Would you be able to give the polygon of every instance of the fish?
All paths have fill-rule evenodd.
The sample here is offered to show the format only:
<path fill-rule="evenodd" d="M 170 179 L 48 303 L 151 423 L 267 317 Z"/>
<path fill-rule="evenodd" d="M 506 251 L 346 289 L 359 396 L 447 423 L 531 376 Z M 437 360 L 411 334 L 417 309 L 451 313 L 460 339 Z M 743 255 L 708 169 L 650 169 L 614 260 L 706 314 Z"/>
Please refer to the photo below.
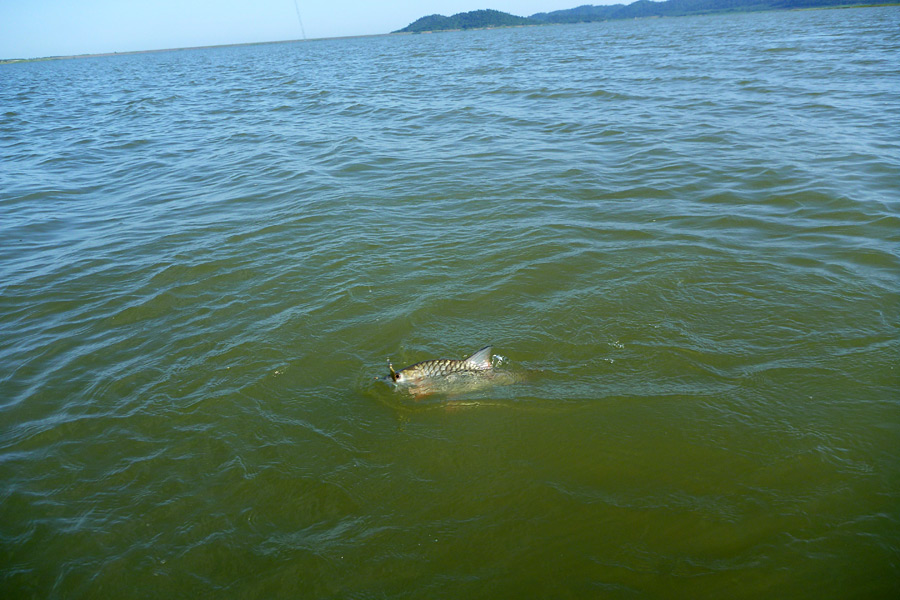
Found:
<path fill-rule="evenodd" d="M 390 377 L 395 384 L 413 384 L 428 378 L 446 377 L 457 374 L 490 370 L 493 366 L 491 359 L 492 346 L 488 345 L 462 360 L 440 359 L 423 361 L 404 368 L 396 372 L 389 361 Z"/>
<path fill-rule="evenodd" d="M 491 385 L 512 383 L 518 379 L 512 374 L 506 371 L 495 369 L 492 359 L 492 345 L 487 345 L 463 360 L 443 359 L 428 360 L 413 364 L 397 371 L 389 361 L 390 374 L 383 378 L 377 378 L 407 392 L 417 399 L 436 393 L 448 395 L 453 395 L 478 390 Z"/>

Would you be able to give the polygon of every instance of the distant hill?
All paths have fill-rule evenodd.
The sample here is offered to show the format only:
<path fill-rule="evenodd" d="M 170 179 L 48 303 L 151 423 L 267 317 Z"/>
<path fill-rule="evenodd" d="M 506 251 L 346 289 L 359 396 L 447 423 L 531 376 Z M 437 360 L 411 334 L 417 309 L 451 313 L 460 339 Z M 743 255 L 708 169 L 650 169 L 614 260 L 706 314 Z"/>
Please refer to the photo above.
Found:
<path fill-rule="evenodd" d="M 541 24 L 536 21 L 495 10 L 477 10 L 458 14 L 448 17 L 436 14 L 420 18 L 404 28 L 393 33 L 416 33 L 426 31 L 432 31 L 466 29 L 516 26 Z"/>
<path fill-rule="evenodd" d="M 562 23 L 572 23 L 648 17 L 670 17 L 731 12 L 817 8 L 884 3 L 895 3 L 899 0 L 670 0 L 659 2 L 648 0 L 638 0 L 630 4 L 602 5 L 583 5 L 571 9 L 537 13 L 526 18 L 494 10 L 479 10 L 455 14 L 450 17 L 435 14 L 421 18 L 393 33 L 417 33 L 427 31 L 434 31 Z"/>
<path fill-rule="evenodd" d="M 531 15 L 530 19 L 544 23 L 571 23 L 647 17 L 669 17 L 719 13 L 830 7 L 878 3 L 878 0 L 668 0 L 660 3 L 648 0 L 638 0 L 630 4 L 605 5 L 601 6 L 584 5 L 575 8 Z"/>

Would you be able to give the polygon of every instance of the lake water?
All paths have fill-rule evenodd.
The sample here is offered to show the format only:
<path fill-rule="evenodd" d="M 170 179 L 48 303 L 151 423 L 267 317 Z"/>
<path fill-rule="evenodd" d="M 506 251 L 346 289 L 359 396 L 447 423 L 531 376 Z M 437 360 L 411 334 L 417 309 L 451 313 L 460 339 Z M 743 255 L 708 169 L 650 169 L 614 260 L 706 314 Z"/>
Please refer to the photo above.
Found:
<path fill-rule="evenodd" d="M 258 45 L 0 65 L 0 584 L 5 598 L 499 598 L 532 597 L 888 598 L 900 589 L 900 7 L 716 16 Z M 463 357 L 489 343 L 519 383 L 413 399 L 374 379 L 422 359 Z"/>

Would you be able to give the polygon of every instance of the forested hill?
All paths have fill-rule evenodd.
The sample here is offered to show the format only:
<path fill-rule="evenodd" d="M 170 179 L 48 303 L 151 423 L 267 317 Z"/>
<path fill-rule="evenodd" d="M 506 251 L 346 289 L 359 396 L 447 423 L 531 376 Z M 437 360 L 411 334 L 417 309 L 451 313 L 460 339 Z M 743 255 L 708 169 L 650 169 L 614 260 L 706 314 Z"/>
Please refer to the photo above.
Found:
<path fill-rule="evenodd" d="M 478 10 L 456 14 L 450 17 L 435 14 L 420 18 L 406 27 L 393 33 L 413 33 L 427 31 L 500 27 L 541 24 L 539 22 L 495 10 Z"/>
<path fill-rule="evenodd" d="M 537 13 L 527 18 L 513 15 L 495 10 L 479 10 L 456 14 L 450 17 L 435 14 L 421 18 L 394 33 L 415 33 L 429 31 L 532 25 L 552 23 L 572 23 L 648 17 L 669 17 L 732 12 L 799 9 L 886 3 L 896 3 L 897 0 L 706 0 L 670 0 L 659 2 L 648 0 L 638 0 L 630 4 L 602 5 L 583 5 L 571 9 Z"/>
<path fill-rule="evenodd" d="M 546 23 L 563 23 L 584 22 L 647 17 L 683 16 L 729 12 L 740 12 L 828 7 L 878 3 L 878 0 L 669 0 L 660 3 L 648 0 L 639 0 L 630 4 L 623 4 L 599 6 L 585 5 L 571 9 L 531 15 L 530 20 Z"/>

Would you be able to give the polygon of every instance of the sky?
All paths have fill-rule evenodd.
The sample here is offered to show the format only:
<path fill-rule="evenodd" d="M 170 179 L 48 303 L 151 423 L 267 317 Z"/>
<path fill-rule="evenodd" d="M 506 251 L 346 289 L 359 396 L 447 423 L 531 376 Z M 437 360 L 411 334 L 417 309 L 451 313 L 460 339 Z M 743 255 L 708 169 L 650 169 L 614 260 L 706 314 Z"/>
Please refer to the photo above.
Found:
<path fill-rule="evenodd" d="M 420 17 L 432 14 L 451 15 L 460 12 L 489 8 L 522 16 L 574 7 L 583 4 L 627 4 L 632 0 L 399 0 L 391 2 L 374 2 L 370 0 L 295 0 L 279 0 L 0 0 L 0 59 L 47 57 L 299 39 L 303 37 L 318 38 L 388 33 L 404 27 Z M 297 15 L 298 7 L 303 27 L 302 31 Z"/>

